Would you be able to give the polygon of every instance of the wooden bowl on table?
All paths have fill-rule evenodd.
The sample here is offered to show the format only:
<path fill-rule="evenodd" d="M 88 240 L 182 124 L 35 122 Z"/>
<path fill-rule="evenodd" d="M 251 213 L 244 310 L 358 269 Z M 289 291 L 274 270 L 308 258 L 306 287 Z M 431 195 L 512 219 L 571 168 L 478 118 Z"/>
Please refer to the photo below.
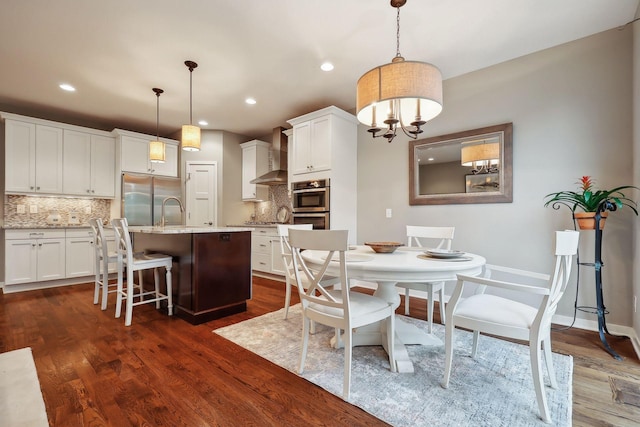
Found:
<path fill-rule="evenodd" d="M 400 242 L 382 241 L 384 242 L 365 242 L 364 244 L 370 247 L 377 253 L 392 253 L 399 247 L 404 245 Z"/>

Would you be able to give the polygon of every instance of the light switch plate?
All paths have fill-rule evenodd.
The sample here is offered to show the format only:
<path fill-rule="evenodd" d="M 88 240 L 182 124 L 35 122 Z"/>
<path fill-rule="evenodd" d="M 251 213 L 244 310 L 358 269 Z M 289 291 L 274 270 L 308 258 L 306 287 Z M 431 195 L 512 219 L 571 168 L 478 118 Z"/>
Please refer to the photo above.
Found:
<path fill-rule="evenodd" d="M 30 205 L 30 213 L 35 214 L 33 213 L 38 213 L 38 206 L 36 205 Z"/>
<path fill-rule="evenodd" d="M 91 214 L 91 207 L 85 207 L 84 213 L 87 214 Z"/>
<path fill-rule="evenodd" d="M 79 216 L 77 212 L 72 211 L 72 212 L 69 213 L 68 223 L 71 224 L 79 224 Z"/>
<path fill-rule="evenodd" d="M 22 214 L 26 213 L 26 205 L 22 205 L 21 204 L 17 205 L 17 212 L 18 214 Z"/>

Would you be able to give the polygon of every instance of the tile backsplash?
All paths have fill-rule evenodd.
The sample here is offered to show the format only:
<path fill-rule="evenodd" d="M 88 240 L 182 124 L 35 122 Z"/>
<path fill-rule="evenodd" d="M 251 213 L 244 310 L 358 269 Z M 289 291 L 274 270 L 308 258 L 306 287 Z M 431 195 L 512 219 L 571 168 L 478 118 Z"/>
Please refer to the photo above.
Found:
<path fill-rule="evenodd" d="M 86 199 L 55 197 L 40 197 L 17 195 L 5 195 L 4 212 L 4 227 L 33 227 L 79 225 L 77 226 L 87 225 L 90 218 L 101 218 L 106 221 L 110 220 L 111 199 Z"/>
<path fill-rule="evenodd" d="M 254 209 L 255 221 L 262 222 L 275 222 L 278 209 L 283 206 L 286 206 L 291 213 L 292 209 L 292 201 L 288 193 L 288 187 L 285 183 L 284 185 L 275 185 L 269 186 L 269 201 L 259 202 L 254 203 Z M 291 215 L 289 215 L 289 222 L 291 222 Z"/>

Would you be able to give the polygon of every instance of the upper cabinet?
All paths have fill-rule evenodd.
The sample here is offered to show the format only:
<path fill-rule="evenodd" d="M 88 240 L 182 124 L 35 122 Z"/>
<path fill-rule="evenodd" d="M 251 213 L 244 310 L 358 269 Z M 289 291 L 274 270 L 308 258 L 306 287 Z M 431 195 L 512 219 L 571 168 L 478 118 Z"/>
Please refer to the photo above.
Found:
<path fill-rule="evenodd" d="M 254 140 L 239 145 L 242 147 L 242 201 L 257 201 L 268 200 L 268 186 L 252 184 L 250 181 L 269 172 L 269 152 L 271 145 L 265 141 Z"/>
<path fill-rule="evenodd" d="M 115 197 L 115 139 L 108 132 L 6 113 L 0 113 L 5 122 L 5 193 L 66 195 L 111 198 Z"/>
<path fill-rule="evenodd" d="M 61 193 L 63 187 L 62 183 L 63 151 L 63 131 L 59 128 L 37 124 L 19 120 L 5 119 L 5 191 L 20 193 Z"/>
<path fill-rule="evenodd" d="M 345 162 L 344 155 L 348 156 L 348 161 L 353 163 L 352 167 L 355 167 L 355 151 L 357 144 L 357 121 L 354 116 L 334 106 L 325 108 L 287 121 L 293 126 L 292 144 L 290 144 L 289 181 L 293 182 L 306 180 L 331 178 L 331 170 L 337 167 L 340 169 Z"/>
<path fill-rule="evenodd" d="M 120 168 L 122 172 L 128 172 L 176 177 L 178 176 L 178 141 L 161 138 L 159 139 L 165 143 L 165 163 L 150 162 L 149 157 L 149 143 L 153 140 L 158 139 L 154 136 L 136 133 L 115 128 L 114 132 L 117 136 L 119 142 L 120 152 Z"/>
<path fill-rule="evenodd" d="M 300 175 L 317 172 L 326 171 L 331 169 L 331 115 L 327 115 L 316 118 L 303 121 L 293 126 L 293 135 L 294 143 L 292 147 L 292 163 L 291 167 L 293 175 Z"/>
<path fill-rule="evenodd" d="M 113 198 L 115 194 L 115 138 L 70 130 L 64 130 L 64 148 L 63 161 L 65 166 L 63 176 L 63 190 L 65 194 L 90 196 L 95 197 Z"/>

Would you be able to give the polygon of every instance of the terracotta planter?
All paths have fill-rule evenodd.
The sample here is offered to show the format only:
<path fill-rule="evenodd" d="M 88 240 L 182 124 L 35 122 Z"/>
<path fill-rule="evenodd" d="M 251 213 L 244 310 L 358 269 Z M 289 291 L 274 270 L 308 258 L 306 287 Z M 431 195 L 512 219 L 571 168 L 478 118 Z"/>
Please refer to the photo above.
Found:
<path fill-rule="evenodd" d="M 573 217 L 577 220 L 579 228 L 582 230 L 591 230 L 595 229 L 595 212 L 575 212 Z M 599 225 L 600 230 L 604 229 L 605 221 L 609 212 L 602 212 L 600 221 Z"/>

